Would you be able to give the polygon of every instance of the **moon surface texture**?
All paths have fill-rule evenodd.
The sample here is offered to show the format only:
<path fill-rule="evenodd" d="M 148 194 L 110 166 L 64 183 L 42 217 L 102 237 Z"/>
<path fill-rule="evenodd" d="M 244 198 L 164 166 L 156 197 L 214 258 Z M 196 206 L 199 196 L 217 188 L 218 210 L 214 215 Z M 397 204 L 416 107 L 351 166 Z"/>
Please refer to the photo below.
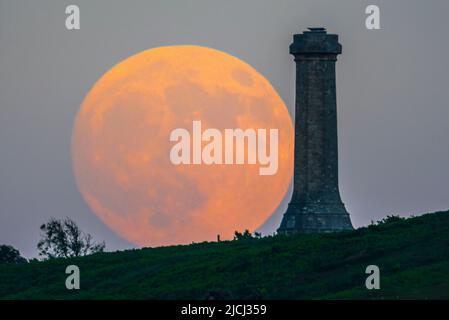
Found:
<path fill-rule="evenodd" d="M 248 64 L 224 52 L 204 47 L 187 45 L 161 47 L 147 50 L 125 59 L 110 69 L 96 82 L 83 101 L 74 124 L 71 149 L 74 175 L 80 192 L 92 211 L 114 232 L 130 242 L 140 246 L 153 246 L 187 244 L 192 242 L 213 241 L 220 235 L 221 239 L 232 239 L 235 231 L 249 230 L 253 232 L 271 216 L 285 195 L 292 177 L 294 133 L 288 110 L 276 91 L 266 79 Z M 175 143 L 169 139 L 173 129 L 182 128 L 192 131 L 192 121 L 201 121 L 202 129 L 215 128 L 222 132 L 226 129 L 279 129 L 278 171 L 272 175 L 259 175 L 260 164 L 206 164 L 174 165 L 170 160 L 170 151 Z"/>

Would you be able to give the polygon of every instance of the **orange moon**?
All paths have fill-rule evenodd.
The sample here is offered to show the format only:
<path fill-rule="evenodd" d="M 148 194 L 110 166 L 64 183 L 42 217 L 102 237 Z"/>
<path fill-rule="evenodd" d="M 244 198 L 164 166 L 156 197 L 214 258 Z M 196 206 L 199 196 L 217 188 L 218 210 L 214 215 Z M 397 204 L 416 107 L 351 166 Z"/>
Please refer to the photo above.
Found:
<path fill-rule="evenodd" d="M 130 57 L 115 65 L 97 81 L 85 98 L 75 120 L 72 138 L 72 155 L 74 176 L 79 190 L 92 211 L 111 229 L 126 240 L 141 246 L 173 245 L 215 240 L 218 234 L 223 239 L 232 239 L 234 232 L 248 229 L 252 232 L 262 225 L 272 214 L 286 194 L 293 172 L 293 152 L 294 132 L 287 108 L 271 84 L 251 66 L 229 54 L 205 47 L 187 45 L 161 47 L 147 50 Z M 178 127 L 192 131 L 192 123 L 200 119 L 203 128 L 229 129 L 279 129 L 278 171 L 272 175 L 259 175 L 259 164 L 174 165 L 170 160 L 170 151 L 174 144 L 170 139 L 170 132 Z"/>

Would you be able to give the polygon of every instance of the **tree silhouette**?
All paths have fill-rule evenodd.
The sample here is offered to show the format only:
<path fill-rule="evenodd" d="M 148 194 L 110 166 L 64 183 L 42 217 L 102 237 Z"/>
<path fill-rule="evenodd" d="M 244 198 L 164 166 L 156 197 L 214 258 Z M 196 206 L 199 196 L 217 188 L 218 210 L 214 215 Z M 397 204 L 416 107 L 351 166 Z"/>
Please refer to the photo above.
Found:
<path fill-rule="evenodd" d="M 39 251 L 39 255 L 47 259 L 58 258 L 65 258 L 83 256 L 104 251 L 105 246 L 105 242 L 97 243 L 92 242 L 92 236 L 81 231 L 75 222 L 69 218 L 60 219 L 51 218 L 47 223 L 42 225 L 40 228 L 43 232 L 42 239 L 38 242 L 37 247 Z"/>

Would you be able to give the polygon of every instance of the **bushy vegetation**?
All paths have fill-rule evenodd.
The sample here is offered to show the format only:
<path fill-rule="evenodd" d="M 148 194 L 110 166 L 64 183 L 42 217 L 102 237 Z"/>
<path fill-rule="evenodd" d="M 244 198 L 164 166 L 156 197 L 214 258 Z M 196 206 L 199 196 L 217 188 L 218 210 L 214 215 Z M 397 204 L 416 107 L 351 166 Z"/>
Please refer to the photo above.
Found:
<path fill-rule="evenodd" d="M 21 256 L 19 251 L 13 247 L 9 245 L 0 245 L 0 264 L 9 264 L 26 263 L 27 261 L 26 259 Z"/>
<path fill-rule="evenodd" d="M 243 232 L 236 234 L 236 240 L 134 250 L 111 253 L 97 253 L 89 256 L 13 265 L 0 265 L 0 299 L 204 299 L 211 297 L 226 299 L 388 299 L 449 298 L 449 212 L 440 212 L 407 219 L 396 217 L 389 217 L 378 223 L 352 231 L 335 234 L 306 234 L 291 236 L 276 236 L 263 238 Z M 65 267 L 70 264 L 78 265 L 81 271 L 81 290 L 65 290 Z M 372 264 L 379 266 L 381 274 L 381 289 L 368 291 L 365 287 L 365 267 Z"/>

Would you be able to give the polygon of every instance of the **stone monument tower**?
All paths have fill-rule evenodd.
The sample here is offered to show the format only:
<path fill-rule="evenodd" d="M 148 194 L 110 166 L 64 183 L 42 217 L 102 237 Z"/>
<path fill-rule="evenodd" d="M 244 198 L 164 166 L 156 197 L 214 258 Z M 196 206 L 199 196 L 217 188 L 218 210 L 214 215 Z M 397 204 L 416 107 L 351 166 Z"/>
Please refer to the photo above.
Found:
<path fill-rule="evenodd" d="M 338 41 L 338 35 L 328 34 L 324 28 L 309 28 L 309 31 L 294 35 L 294 40 L 290 47 L 290 52 L 294 57 L 296 66 L 295 140 L 294 177 L 293 194 L 278 231 L 279 234 L 289 234 L 299 232 L 332 232 L 353 229 L 349 216 L 340 197 L 338 182 L 338 151 L 337 128 L 335 64 L 337 55 L 342 53 L 342 48 Z"/>

